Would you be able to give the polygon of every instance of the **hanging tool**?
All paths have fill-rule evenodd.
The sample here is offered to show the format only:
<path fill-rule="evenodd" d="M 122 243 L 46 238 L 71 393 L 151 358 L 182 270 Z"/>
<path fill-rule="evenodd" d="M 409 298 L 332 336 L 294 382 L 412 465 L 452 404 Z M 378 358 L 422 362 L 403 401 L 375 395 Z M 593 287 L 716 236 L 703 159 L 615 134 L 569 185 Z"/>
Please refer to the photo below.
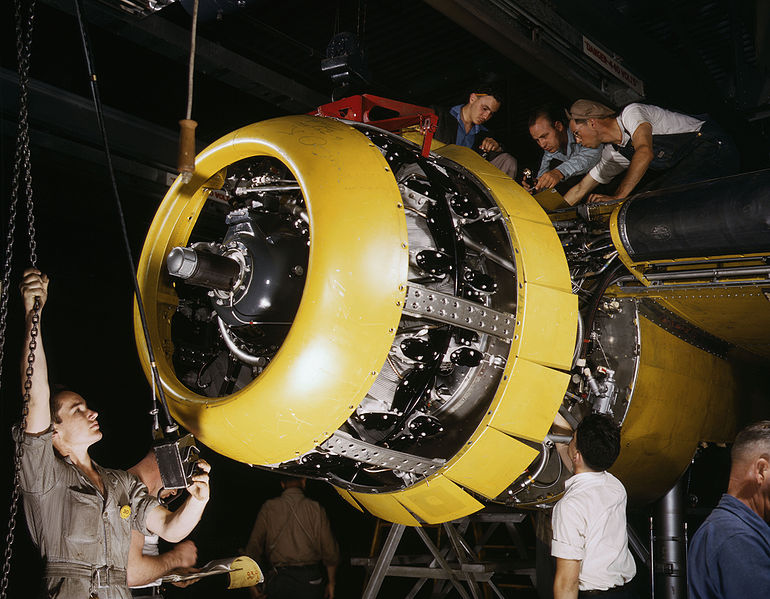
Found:
<path fill-rule="evenodd" d="M 113 167 L 105 126 L 94 63 L 86 29 L 81 0 L 76 0 L 75 5 L 88 72 L 93 101 L 104 146 L 105 154 L 127 257 L 135 292 L 137 307 L 142 325 L 144 340 L 151 367 L 153 398 L 152 407 L 154 448 L 165 488 L 172 489 L 184 488 L 190 484 L 199 453 L 191 434 L 181 437 L 178 426 L 170 415 L 150 340 L 145 311 L 136 276 L 136 271 L 128 238 L 124 215 Z M 158 415 L 161 410 L 167 426 L 161 429 Z"/>
<path fill-rule="evenodd" d="M 199 0 L 194 0 L 192 17 L 190 51 L 188 70 L 188 96 L 186 114 L 186 118 L 179 121 L 180 131 L 178 158 L 178 170 L 184 183 L 189 183 L 195 168 L 196 149 L 195 144 L 195 129 L 198 123 L 191 118 L 192 112 L 194 69 Z"/>

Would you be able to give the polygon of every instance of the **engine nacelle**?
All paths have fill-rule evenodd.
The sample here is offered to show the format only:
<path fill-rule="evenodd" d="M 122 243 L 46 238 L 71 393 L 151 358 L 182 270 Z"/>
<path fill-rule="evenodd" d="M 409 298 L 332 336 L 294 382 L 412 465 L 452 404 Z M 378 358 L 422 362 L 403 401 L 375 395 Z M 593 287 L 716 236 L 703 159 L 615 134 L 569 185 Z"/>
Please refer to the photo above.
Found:
<path fill-rule="evenodd" d="M 550 218 L 532 196 L 468 148 L 436 145 L 427 158 L 414 143 L 370 125 L 298 115 L 250 125 L 218 140 L 198 156 L 192 181 L 177 180 L 167 194 L 149 231 L 138 272 L 159 371 L 173 416 L 211 449 L 244 463 L 329 481 L 352 504 L 385 519 L 410 525 L 451 520 L 476 511 L 488 500 L 523 506 L 547 505 L 559 496 L 568 473 L 554 447 L 591 410 L 610 414 L 623 428 L 623 449 L 616 469 L 634 499 L 651 500 L 663 494 L 686 469 L 699 440 L 727 441 L 734 431 L 735 378 L 725 357 L 702 349 L 669 325 L 673 320 L 647 293 L 627 292 L 616 280 L 626 272 L 611 236 L 611 219 Z M 139 326 L 135 327 L 144 369 L 150 372 Z"/>
<path fill-rule="evenodd" d="M 422 157 L 418 146 L 374 127 L 300 115 L 248 126 L 214 143 L 198 157 L 192 182 L 177 181 L 167 194 L 147 238 L 140 266 L 140 279 L 161 374 L 174 416 L 210 448 L 240 461 L 331 481 L 347 499 L 391 520 L 413 524 L 451 519 L 481 508 L 476 497 L 495 499 L 537 459 L 567 385 L 576 342 L 577 308 L 563 251 L 552 225 L 532 197 L 471 151 L 447 145 L 446 156 Z"/>

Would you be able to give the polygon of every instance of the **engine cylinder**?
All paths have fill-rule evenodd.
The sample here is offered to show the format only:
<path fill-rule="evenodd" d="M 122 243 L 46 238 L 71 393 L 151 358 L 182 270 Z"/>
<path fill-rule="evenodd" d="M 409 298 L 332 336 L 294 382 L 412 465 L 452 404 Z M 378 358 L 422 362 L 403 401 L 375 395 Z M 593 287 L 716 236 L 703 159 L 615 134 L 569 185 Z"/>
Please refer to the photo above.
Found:
<path fill-rule="evenodd" d="M 175 247 L 168 255 L 166 263 L 170 275 L 183 279 L 187 284 L 224 291 L 231 291 L 240 273 L 240 267 L 237 262 L 227 257 L 207 252 L 200 252 L 190 248 L 180 247 Z"/>

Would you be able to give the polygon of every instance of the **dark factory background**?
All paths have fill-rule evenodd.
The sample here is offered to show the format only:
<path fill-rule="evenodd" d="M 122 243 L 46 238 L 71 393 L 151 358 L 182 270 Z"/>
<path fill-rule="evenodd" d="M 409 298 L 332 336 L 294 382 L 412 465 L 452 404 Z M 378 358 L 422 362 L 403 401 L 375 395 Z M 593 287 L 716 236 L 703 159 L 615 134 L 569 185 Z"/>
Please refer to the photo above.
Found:
<path fill-rule="evenodd" d="M 621 105 L 642 97 L 582 53 L 582 35 L 601 46 L 642 83 L 644 101 L 695 114 L 709 113 L 719 119 L 740 144 L 743 171 L 767 167 L 770 126 L 770 82 L 766 74 L 770 53 L 770 9 L 764 1 L 692 0 L 505 0 L 493 3 L 480 0 L 346 0 L 328 1 L 202 0 L 193 112 L 199 149 L 240 126 L 275 116 L 306 112 L 330 99 L 336 85 L 321 65 L 333 36 L 346 30 L 357 35 L 366 61 L 354 66 L 353 89 L 421 105 L 460 104 L 477 81 L 494 76 L 506 87 L 507 100 L 492 123 L 522 166 L 537 167 L 540 152 L 527 133 L 528 112 L 547 101 L 565 105 L 581 96 Z M 150 389 L 139 366 L 132 332 L 132 287 L 90 92 L 72 0 L 37 0 L 31 58 L 30 125 L 38 266 L 53 279 L 43 325 L 51 379 L 74 387 L 96 408 L 105 437 L 91 453 L 100 464 L 126 468 L 136 462 L 150 446 Z M 175 170 L 177 125 L 186 107 L 189 0 L 152 12 L 145 0 L 85 0 L 85 8 L 105 115 L 134 261 L 138 258 L 143 238 Z M 212 467 L 212 500 L 194 536 L 201 561 L 236 554 L 245 544 L 261 502 L 280 491 L 272 475 L 203 450 Z M 16 289 L 20 272 L 28 262 L 27 226 L 18 225 L 0 401 L 2 420 L 2 497 L 11 497 L 11 424 L 19 419 L 21 405 L 18 378 L 21 312 Z M 18 109 L 13 2 L 5 2 L 0 14 L 0 121 L 2 236 L 6 239 Z M 327 506 L 345 558 L 368 554 L 376 521 L 350 508 L 330 487 L 314 482 L 308 492 Z M 16 531 L 9 597 L 31 596 L 39 582 L 40 564 L 20 513 Z M 364 577 L 363 568 L 340 567 L 338 598 L 360 596 Z M 211 588 L 201 584 L 178 594 L 185 597 L 212 596 Z M 227 597 L 247 596 L 245 591 L 229 591 Z"/>

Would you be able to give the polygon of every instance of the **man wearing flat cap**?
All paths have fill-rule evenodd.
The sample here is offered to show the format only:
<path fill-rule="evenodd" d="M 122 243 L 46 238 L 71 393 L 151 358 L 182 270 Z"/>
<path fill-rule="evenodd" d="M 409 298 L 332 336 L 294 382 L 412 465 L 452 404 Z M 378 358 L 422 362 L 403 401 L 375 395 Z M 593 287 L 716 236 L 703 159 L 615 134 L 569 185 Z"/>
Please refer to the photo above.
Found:
<path fill-rule="evenodd" d="M 567 192 L 564 199 L 572 206 L 589 194 L 589 202 L 609 200 L 628 197 L 635 189 L 644 175 L 649 171 L 656 171 L 659 175 L 643 190 L 659 189 L 738 173 L 738 153 L 732 141 L 714 122 L 671 111 L 652 105 L 633 103 L 618 112 L 598 102 L 582 99 L 576 101 L 567 113 L 570 127 L 578 143 L 591 149 L 605 144 L 599 161 L 578 184 Z M 598 185 L 606 183 L 626 171 L 613 196 L 589 193 Z"/>

